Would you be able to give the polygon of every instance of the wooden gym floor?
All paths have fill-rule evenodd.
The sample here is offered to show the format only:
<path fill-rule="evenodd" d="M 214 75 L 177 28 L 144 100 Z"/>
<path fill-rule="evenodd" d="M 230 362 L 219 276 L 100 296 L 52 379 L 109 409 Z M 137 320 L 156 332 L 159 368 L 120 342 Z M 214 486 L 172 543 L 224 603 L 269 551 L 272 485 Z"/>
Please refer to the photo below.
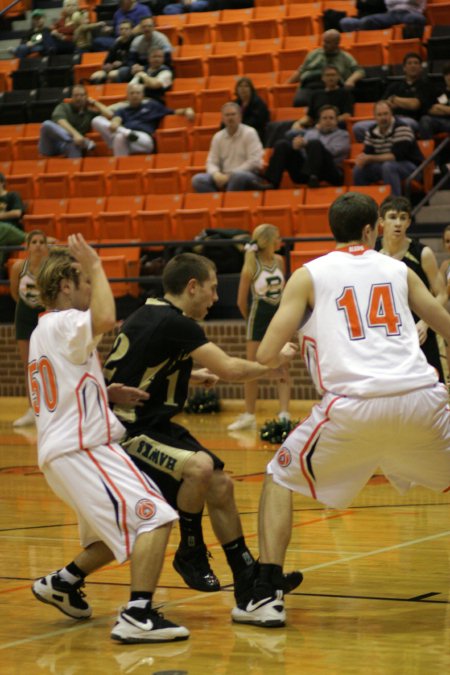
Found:
<path fill-rule="evenodd" d="M 121 646 L 112 642 L 108 636 L 118 609 L 128 598 L 128 565 L 111 565 L 89 578 L 86 590 L 94 611 L 91 621 L 75 623 L 53 608 L 36 601 L 30 591 L 31 581 L 71 561 L 79 546 L 74 515 L 51 492 L 36 466 L 35 427 L 15 432 L 10 423 L 25 411 L 25 399 L 0 399 L 0 609 L 0 673 L 5 674 L 93 675 L 122 673 L 172 675 L 353 675 L 422 675 L 450 673 L 449 512 L 450 494 L 434 494 L 418 487 L 400 497 L 381 475 L 374 476 L 351 507 L 343 511 L 331 511 L 306 498 L 296 496 L 293 531 L 285 569 L 301 569 L 305 576 L 303 584 L 287 598 L 288 623 L 285 629 L 261 629 L 230 624 L 230 611 L 233 605 L 230 574 L 221 549 L 205 516 L 205 538 L 213 557 L 212 566 L 226 588 L 220 593 L 204 594 L 188 589 L 170 564 L 179 538 L 176 527 L 172 533 L 166 561 L 155 598 L 169 619 L 185 624 L 192 633 L 189 641 L 164 645 Z M 225 402 L 222 414 L 181 416 L 180 421 L 226 461 L 226 468 L 235 478 L 236 496 L 249 546 L 257 553 L 256 513 L 264 468 L 276 446 L 263 445 L 254 430 L 227 434 L 226 427 L 239 410 L 239 402 Z M 276 414 L 276 402 L 260 402 L 258 418 L 261 423 Z M 311 403 L 292 405 L 295 419 L 308 412 Z"/>

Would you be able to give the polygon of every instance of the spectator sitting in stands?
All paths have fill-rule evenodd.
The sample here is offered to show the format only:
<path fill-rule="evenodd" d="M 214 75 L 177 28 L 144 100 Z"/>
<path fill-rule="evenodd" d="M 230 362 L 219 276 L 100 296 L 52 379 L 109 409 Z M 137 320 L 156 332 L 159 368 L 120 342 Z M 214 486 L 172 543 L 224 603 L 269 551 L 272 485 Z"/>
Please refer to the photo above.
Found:
<path fill-rule="evenodd" d="M 372 14 L 363 18 L 350 17 L 346 17 L 340 20 L 340 29 L 344 32 L 384 29 L 399 24 L 408 24 L 425 25 L 426 21 L 424 14 L 426 4 L 426 0 L 385 0 L 386 12 L 380 13 Z"/>
<path fill-rule="evenodd" d="M 410 175 L 423 160 L 423 156 L 418 146 L 413 132 L 409 126 L 401 122 L 394 117 L 389 101 L 381 100 L 374 104 L 374 115 L 376 122 L 365 134 L 363 151 L 356 158 L 353 173 L 353 185 L 369 185 L 380 181 L 391 186 L 392 194 L 398 196 L 402 195 L 401 186 L 401 181 Z"/>
<path fill-rule="evenodd" d="M 40 9 L 34 9 L 31 14 L 31 26 L 22 39 L 21 44 L 14 48 L 9 49 L 13 53 L 15 57 L 20 58 L 26 57 L 31 54 L 47 55 L 53 50 L 54 44 L 50 29 L 45 26 L 46 18 L 45 12 Z"/>
<path fill-rule="evenodd" d="M 445 84 L 437 92 L 433 102 L 426 115 L 422 116 L 419 123 L 419 134 L 422 139 L 431 139 L 435 134 L 442 133 L 450 133 L 450 61 L 443 66 L 443 73 Z"/>
<path fill-rule="evenodd" d="M 239 191 L 255 189 L 258 182 L 258 175 L 263 166 L 263 146 L 255 129 L 251 127 L 241 123 L 241 108 L 236 102 L 228 102 L 222 106 L 222 120 L 224 127 L 213 136 L 206 164 L 206 173 L 200 173 L 195 175 L 192 180 L 193 190 L 200 193 L 222 191 Z"/>
<path fill-rule="evenodd" d="M 148 70 L 136 73 L 131 81 L 132 84 L 142 84 L 144 87 L 144 95 L 148 97 L 163 101 L 165 93 L 171 88 L 173 81 L 173 76 L 172 71 L 168 66 L 164 64 L 164 53 L 162 49 L 158 48 L 151 48 L 148 53 Z"/>
<path fill-rule="evenodd" d="M 294 183 L 299 183 L 307 182 L 309 187 L 319 187 L 319 181 L 324 180 L 334 185 L 343 185 L 343 161 L 349 156 L 350 148 L 350 139 L 348 131 L 338 128 L 338 112 L 335 106 L 325 105 L 319 110 L 319 120 L 315 126 L 305 132 L 300 129 L 293 138 L 287 138 L 277 141 L 264 177 L 268 183 L 263 182 L 258 186 L 262 189 L 279 188 L 283 173 L 286 169 Z"/>
<path fill-rule="evenodd" d="M 132 23 L 128 20 L 123 20 L 119 26 L 119 36 L 115 41 L 108 53 L 106 57 L 101 70 L 97 71 L 91 75 L 90 80 L 91 84 L 100 84 L 104 82 L 117 82 L 119 77 L 119 67 L 126 66 L 128 59 L 128 53 L 134 37 L 132 30 Z"/>
<path fill-rule="evenodd" d="M 48 156 L 61 155 L 72 158 L 80 157 L 87 151 L 94 149 L 95 143 L 84 136 L 91 130 L 91 121 L 100 114 L 108 118 L 113 116 L 106 106 L 88 96 L 83 85 L 78 84 L 73 87 L 71 102 L 63 102 L 57 105 L 52 114 L 52 119 L 44 121 L 40 129 L 39 150 L 41 155 Z"/>
<path fill-rule="evenodd" d="M 109 118 L 98 116 L 92 121 L 92 127 L 99 132 L 107 144 L 113 151 L 114 156 L 124 156 L 132 154 L 149 154 L 154 151 L 155 145 L 152 136 L 161 121 L 166 115 L 175 114 L 183 115 L 192 120 L 196 116 L 191 108 L 183 108 L 174 110 L 167 108 L 160 102 L 152 99 L 144 100 L 144 87 L 140 84 L 129 83 L 127 89 L 127 105 L 114 108 L 114 112 L 109 111 Z"/>
<path fill-rule="evenodd" d="M 320 109 L 326 105 L 331 105 L 337 108 L 338 112 L 338 123 L 341 128 L 345 128 L 345 122 L 353 114 L 353 96 L 351 92 L 340 84 L 340 76 L 337 67 L 332 65 L 327 65 L 322 71 L 322 80 L 325 88 L 312 91 L 311 100 L 304 117 L 294 123 L 292 129 L 307 128 L 312 126 L 318 122 Z"/>
<path fill-rule="evenodd" d="M 6 180 L 4 175 L 0 172 L 0 246 L 19 246 L 23 244 L 25 240 L 25 236 L 21 220 L 24 210 L 23 202 L 20 196 L 17 192 L 6 190 Z M 8 257 L 8 253 L 0 249 L 0 278 L 5 278 L 6 272 L 4 268 L 4 264 Z"/>
<path fill-rule="evenodd" d="M 79 22 L 80 16 L 77 0 L 64 0 L 60 18 L 54 24 L 51 31 L 54 43 L 54 51 L 59 54 L 69 54 L 75 52 L 74 34 Z"/>
<path fill-rule="evenodd" d="M 102 31 L 104 35 L 95 38 L 93 42 L 93 51 L 109 51 L 114 44 L 114 42 L 120 35 L 120 26 L 123 21 L 130 21 L 133 28 L 133 37 L 141 33 L 140 24 L 143 19 L 152 16 L 152 12 L 146 5 L 142 4 L 136 0 L 119 0 L 119 7 L 113 16 L 113 26 L 105 26 Z"/>
<path fill-rule="evenodd" d="M 251 79 L 247 77 L 241 77 L 236 83 L 235 89 L 236 103 L 241 107 L 241 120 L 243 124 L 253 127 L 257 132 L 263 143 L 266 127 L 270 119 L 270 112 L 265 102 L 257 94 L 253 83 Z"/>
<path fill-rule="evenodd" d="M 79 13 L 79 18 L 74 33 L 74 39 L 75 47 L 77 52 L 87 52 L 91 51 L 93 41 L 93 37 L 92 33 L 97 29 L 102 28 L 106 25 L 104 21 L 96 22 L 90 22 L 89 18 L 89 14 L 86 10 Z"/>
<path fill-rule="evenodd" d="M 148 54 L 151 49 L 162 49 L 164 53 L 164 62 L 170 67 L 172 47 L 167 37 L 161 32 L 154 30 L 153 18 L 146 18 L 141 21 L 140 28 L 142 33 L 134 38 L 129 49 L 127 64 L 119 69 L 119 74 L 118 78 L 120 82 L 129 82 L 136 73 L 145 71 L 148 64 Z"/>
<path fill-rule="evenodd" d="M 387 87 L 383 93 L 382 100 L 388 100 L 393 111 L 399 121 L 409 126 L 416 134 L 419 130 L 419 119 L 430 107 L 433 101 L 433 87 L 424 75 L 420 55 L 414 52 L 409 52 L 404 56 L 403 63 L 404 79 L 392 82 Z M 357 142 L 362 142 L 367 129 L 373 125 L 373 120 L 357 122 L 353 127 L 353 134 Z"/>
<path fill-rule="evenodd" d="M 339 48 L 340 34 L 337 30 L 331 29 L 322 34 L 322 46 L 309 52 L 301 66 L 288 78 L 287 83 L 300 82 L 300 86 L 295 95 L 293 104 L 297 107 L 309 105 L 313 89 L 323 89 L 323 82 L 321 78 L 323 70 L 327 65 L 333 65 L 338 69 L 341 81 L 345 87 L 352 89 L 358 80 L 364 77 L 365 72 L 358 64 L 352 55 Z"/>
<path fill-rule="evenodd" d="M 162 13 L 165 15 L 169 15 L 180 14 L 190 12 L 201 12 L 210 11 L 215 9 L 215 4 L 214 0 L 182 0 L 179 2 L 166 4 Z"/>

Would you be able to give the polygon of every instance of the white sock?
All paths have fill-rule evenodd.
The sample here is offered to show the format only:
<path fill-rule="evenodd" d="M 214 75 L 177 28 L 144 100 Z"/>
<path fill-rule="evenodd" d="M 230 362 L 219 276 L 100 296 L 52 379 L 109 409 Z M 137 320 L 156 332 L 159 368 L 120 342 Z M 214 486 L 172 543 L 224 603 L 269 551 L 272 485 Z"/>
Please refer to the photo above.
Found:
<path fill-rule="evenodd" d="M 80 581 L 81 577 L 77 576 L 76 576 L 71 573 L 64 567 L 58 571 L 58 574 L 63 580 L 72 585 Z"/>
<path fill-rule="evenodd" d="M 149 600 L 147 599 L 139 599 L 135 600 L 130 600 L 127 605 L 127 608 L 137 607 L 140 608 L 145 608 L 149 602 Z"/>

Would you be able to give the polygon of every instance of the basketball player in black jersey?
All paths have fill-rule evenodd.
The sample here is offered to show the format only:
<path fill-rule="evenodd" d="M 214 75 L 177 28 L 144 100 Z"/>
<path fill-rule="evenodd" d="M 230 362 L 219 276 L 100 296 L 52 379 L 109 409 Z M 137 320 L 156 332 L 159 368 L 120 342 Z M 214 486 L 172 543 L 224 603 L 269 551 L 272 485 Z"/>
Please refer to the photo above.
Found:
<path fill-rule="evenodd" d="M 217 299 L 217 277 L 214 263 L 205 257 L 185 252 L 170 260 L 163 273 L 164 298 L 150 299 L 125 321 L 103 368 L 108 385 L 121 384 L 144 392 L 140 400 L 126 407 L 116 402 L 112 408 L 127 429 L 127 436 L 122 444 L 139 468 L 156 482 L 171 505 L 177 508 L 180 518 L 181 541 L 172 564 L 190 588 L 205 591 L 220 591 L 220 583 L 210 566 L 202 532 L 202 512 L 206 501 L 213 529 L 223 548 L 233 574 L 235 595 L 240 596 L 247 590 L 255 568 L 255 560 L 246 545 L 234 497 L 232 479 L 223 471 L 224 463 L 195 439 L 185 428 L 173 422 L 172 417 L 183 410 L 190 382 L 211 386 L 220 378 L 227 381 L 248 381 L 273 372 L 266 367 L 243 359 L 231 357 L 210 341 L 198 323 Z M 294 572 L 285 576 L 286 592 L 296 587 L 302 578 L 300 573 Z M 295 352 L 295 346 L 289 343 L 282 350 L 284 362 L 290 360 Z M 203 367 L 192 371 L 193 359 Z"/>

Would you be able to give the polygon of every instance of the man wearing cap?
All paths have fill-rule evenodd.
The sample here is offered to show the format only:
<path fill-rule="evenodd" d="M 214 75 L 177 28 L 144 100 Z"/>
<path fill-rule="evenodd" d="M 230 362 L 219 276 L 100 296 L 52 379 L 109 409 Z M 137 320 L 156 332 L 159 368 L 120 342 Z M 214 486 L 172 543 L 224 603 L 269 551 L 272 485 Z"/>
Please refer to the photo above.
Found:
<path fill-rule="evenodd" d="M 19 58 L 26 57 L 33 53 L 37 53 L 45 55 L 51 52 L 54 44 L 52 36 L 49 28 L 45 26 L 46 16 L 44 11 L 40 9 L 34 9 L 31 15 L 31 26 L 17 47 L 11 50 L 14 55 Z"/>

